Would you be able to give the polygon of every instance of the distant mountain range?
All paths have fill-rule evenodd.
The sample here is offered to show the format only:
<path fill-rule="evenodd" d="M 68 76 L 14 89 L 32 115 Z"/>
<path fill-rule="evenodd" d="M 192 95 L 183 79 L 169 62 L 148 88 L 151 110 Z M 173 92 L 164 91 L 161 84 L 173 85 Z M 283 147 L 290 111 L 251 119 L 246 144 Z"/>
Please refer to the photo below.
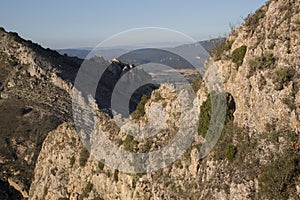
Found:
<path fill-rule="evenodd" d="M 164 49 L 169 50 L 173 50 L 177 52 L 189 52 L 193 49 L 200 44 L 207 51 L 205 52 L 199 52 L 199 55 L 204 55 L 208 53 L 211 53 L 214 49 L 215 44 L 219 44 L 225 40 L 225 38 L 217 38 L 215 39 L 207 40 L 198 42 L 193 44 L 186 44 L 178 46 L 171 48 L 170 47 L 166 48 L 161 48 Z M 107 60 L 111 60 L 112 58 L 116 58 L 121 56 L 126 53 L 130 52 L 134 48 L 126 47 L 124 48 L 97 48 L 93 53 L 94 55 L 101 56 Z M 82 59 L 86 58 L 93 49 L 94 48 L 90 48 L 86 47 L 88 48 L 81 48 L 61 49 L 55 49 L 62 55 L 69 55 L 67 56 L 82 58 Z"/>

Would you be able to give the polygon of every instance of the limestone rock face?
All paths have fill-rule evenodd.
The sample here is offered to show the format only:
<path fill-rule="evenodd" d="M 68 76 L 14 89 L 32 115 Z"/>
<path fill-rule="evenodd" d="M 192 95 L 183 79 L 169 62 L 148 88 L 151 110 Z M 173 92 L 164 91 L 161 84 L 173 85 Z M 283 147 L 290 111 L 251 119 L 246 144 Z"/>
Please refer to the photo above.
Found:
<path fill-rule="evenodd" d="M 62 77 L 59 78 L 59 69 L 55 70 L 56 63 L 63 57 L 51 50 L 47 50 L 31 42 L 23 40 L 16 33 L 9 33 L 0 28 L 0 114 L 1 123 L 0 130 L 1 135 L 0 142 L 1 149 L 0 158 L 0 181 L 3 185 L 0 192 L 1 199 L 7 199 L 12 198 L 20 199 L 20 196 L 26 198 L 28 194 L 36 162 L 41 146 L 49 131 L 53 130 L 64 121 L 69 121 L 71 118 L 70 112 L 71 106 L 70 96 L 68 94 L 70 80 L 63 81 Z M 51 82 L 51 77 L 57 77 L 58 82 Z M 64 84 L 59 87 L 58 81 Z M 64 90 L 63 87 L 68 87 L 68 90 Z M 72 60 L 64 59 L 68 62 Z M 67 63 L 66 66 L 71 66 Z"/>
<path fill-rule="evenodd" d="M 4 189 L 0 191 L 0 199 L 6 199 L 15 192 L 13 195 L 27 197 L 33 176 L 33 172 L 41 146 L 49 131 L 56 129 L 58 125 L 64 122 L 72 121 L 72 90 L 77 72 L 83 61 L 75 57 L 62 56 L 55 51 L 49 49 L 45 49 L 37 44 L 24 40 L 15 33 L 7 32 L 2 28 L 0 28 L 0 114 L 1 122 L 0 131 L 1 135 L 0 144 L 1 148 L 0 159 L 1 164 L 0 171 L 0 181 L 5 185 Z M 86 62 L 96 65 L 100 68 L 109 66 L 109 62 L 100 57 L 95 57 Z M 117 81 L 123 72 L 107 76 L 105 82 Z M 110 89 L 107 84 L 103 87 L 105 91 Z M 114 64 L 114 68 L 121 67 L 120 64 Z M 137 79 L 137 73 L 130 73 Z M 96 99 L 103 99 L 100 95 Z M 139 99 L 134 99 L 136 104 Z M 98 104 L 104 103 L 98 100 Z M 141 96 L 144 91 L 140 91 Z M 152 89 L 147 92 L 151 93 Z"/>
<path fill-rule="evenodd" d="M 176 94 L 173 85 L 161 85 L 156 91 L 149 90 L 149 98 L 137 115 L 125 119 L 118 116 L 112 117 L 107 113 L 97 110 L 97 125 L 111 142 L 119 148 L 135 153 L 158 151 L 171 142 L 180 128 L 181 123 L 189 125 L 198 121 L 191 116 L 197 115 L 205 119 L 211 116 L 203 116 L 213 105 L 208 97 L 209 92 L 224 90 L 232 96 L 231 102 L 235 103 L 235 110 L 227 113 L 221 137 L 208 156 L 200 159 L 201 147 L 207 139 L 204 134 L 196 134 L 194 140 L 184 154 L 174 162 L 159 170 L 143 174 L 132 174 L 119 171 L 99 160 L 95 152 L 89 152 L 84 145 L 81 133 L 75 130 L 68 106 L 61 102 L 65 101 L 71 105 L 70 97 L 66 94 L 70 93 L 76 69 L 71 66 L 79 60 L 72 58 L 64 60 L 66 67 L 60 66 L 59 61 L 44 62 L 46 53 L 41 56 L 26 50 L 31 46 L 18 45 L 21 42 L 9 42 L 5 39 L 0 40 L 2 50 L 7 55 L 16 57 L 25 64 L 29 63 L 29 68 L 0 80 L 1 101 L 5 101 L 15 94 L 21 94 L 33 97 L 44 106 L 36 107 L 43 114 L 50 114 L 41 108 L 46 105 L 54 112 L 61 113 L 58 128 L 51 126 L 48 133 L 36 142 L 43 146 L 35 154 L 27 148 L 35 145 L 29 140 L 26 148 L 15 139 L 10 141 L 14 148 L 18 158 L 24 158 L 23 162 L 36 169 L 31 170 L 33 178 L 28 193 L 28 187 L 21 193 L 23 184 L 16 184 L 17 180 L 9 179 L 12 187 L 25 197 L 29 194 L 29 199 L 57 199 L 61 198 L 76 199 L 300 199 L 299 152 L 300 148 L 299 133 L 300 96 L 299 92 L 300 28 L 300 2 L 296 0 L 271 0 L 254 14 L 249 16 L 244 23 L 230 34 L 221 50 L 208 62 L 205 74 L 195 97 L 190 105 L 184 104 L 184 109 L 192 111 L 190 116 L 182 116 L 182 109 L 178 97 L 187 98 L 188 93 Z M 107 71 L 108 77 L 120 77 L 129 66 L 121 66 L 118 60 L 113 60 Z M 147 139 L 130 137 L 127 131 L 151 133 L 156 127 L 161 129 L 157 134 Z M 42 89 L 46 88 L 44 80 L 50 80 L 51 96 L 47 101 L 41 101 L 39 94 L 44 94 Z M 35 112 L 30 110 L 30 105 L 24 104 L 22 111 L 23 120 L 32 117 L 39 119 Z M 34 75 L 28 81 L 27 90 L 19 90 L 20 81 L 18 76 L 29 74 Z M 10 171 L 5 167 L 5 171 L 16 176 L 23 172 L 19 170 Z M 1 154 L 0 164 L 8 162 L 6 157 Z M 29 93 L 30 88 L 38 88 L 39 93 Z M 140 79 L 136 74 L 130 74 L 127 78 Z M 17 37 L 0 32 L 4 38 Z M 17 54 L 10 50 L 12 47 L 23 53 Z M 107 84 L 106 89 L 113 88 L 108 81 L 103 81 Z M 83 118 L 89 120 L 88 112 Z M 13 105 L 11 109 L 19 112 Z M 7 49 L 2 47 L 12 45 Z M 47 55 L 55 56 L 53 52 Z M 94 139 L 93 144 L 99 144 Z"/>
<path fill-rule="evenodd" d="M 299 47 L 300 43 L 299 34 L 299 23 L 296 22 L 300 19 L 299 10 L 299 1 L 270 1 L 253 15 L 249 17 L 243 25 L 237 29 L 228 37 L 227 41 L 232 43 L 232 48 L 223 55 L 230 55 L 238 48 L 245 45 L 247 49 L 242 65 L 238 67 L 226 56 L 221 60 L 216 63 L 220 68 L 226 90 L 233 95 L 237 106 L 235 114 L 235 120 L 239 125 L 258 132 L 264 132 L 267 124 L 275 124 L 278 129 L 288 126 L 299 132 L 299 116 L 300 112 L 298 99 L 299 99 L 300 76 L 299 59 L 300 51 Z M 277 74 L 288 70 L 292 71 L 293 76 L 292 80 L 285 81 L 281 88 L 276 89 L 277 84 L 283 84 L 276 75 Z"/>

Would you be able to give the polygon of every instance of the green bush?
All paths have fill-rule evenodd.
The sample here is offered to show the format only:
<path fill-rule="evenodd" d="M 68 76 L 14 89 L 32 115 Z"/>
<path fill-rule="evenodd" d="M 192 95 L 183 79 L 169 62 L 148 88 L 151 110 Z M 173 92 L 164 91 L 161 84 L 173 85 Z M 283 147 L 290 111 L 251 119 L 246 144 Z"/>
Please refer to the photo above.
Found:
<path fill-rule="evenodd" d="M 202 80 L 201 76 L 198 74 L 192 79 L 191 87 L 193 88 L 193 89 L 195 93 L 199 90 L 201 86 Z"/>
<path fill-rule="evenodd" d="M 129 151 L 133 151 L 136 146 L 137 146 L 138 142 L 134 140 L 134 137 L 133 136 L 128 134 L 125 139 L 124 142 L 124 146 L 125 150 Z"/>
<path fill-rule="evenodd" d="M 119 179 L 118 178 L 119 170 L 116 169 L 114 172 L 114 181 L 117 182 L 118 182 Z"/>
<path fill-rule="evenodd" d="M 212 113 L 212 109 L 211 96 L 210 93 L 207 97 L 207 100 L 204 102 L 203 103 L 200 108 L 199 122 L 198 127 L 198 134 L 205 138 L 207 131 L 209 127 Z"/>
<path fill-rule="evenodd" d="M 205 137 L 209 127 L 211 119 L 212 111 L 212 105 L 211 96 L 214 95 L 214 98 L 218 98 L 221 97 L 222 94 L 214 93 L 216 92 L 212 92 L 207 96 L 207 100 L 201 105 L 200 110 L 198 128 L 198 134 L 202 136 L 203 137 Z M 233 97 L 232 98 L 231 94 L 226 94 L 227 102 L 226 109 L 225 124 L 233 120 L 234 117 L 233 114 L 235 111 L 235 103 Z"/>
<path fill-rule="evenodd" d="M 229 162 L 233 162 L 235 158 L 237 151 L 237 147 L 231 144 L 227 146 L 226 151 L 226 157 Z"/>
<path fill-rule="evenodd" d="M 90 154 L 88 150 L 89 149 L 83 148 L 80 153 L 79 163 L 81 167 L 84 167 L 86 164 L 89 158 Z"/>
<path fill-rule="evenodd" d="M 98 164 L 99 169 L 102 170 L 103 170 L 105 165 L 104 164 L 103 162 L 99 161 Z"/>
<path fill-rule="evenodd" d="M 149 96 L 145 95 L 143 95 L 138 105 L 137 106 L 135 111 L 131 113 L 131 117 L 136 120 L 137 120 L 144 116 L 145 114 L 145 105 L 148 101 L 150 98 Z"/>
<path fill-rule="evenodd" d="M 232 62 L 234 62 L 237 66 L 237 70 L 243 63 L 243 61 L 247 50 L 247 46 L 244 45 L 234 50 L 232 54 Z"/>
<path fill-rule="evenodd" d="M 259 186 L 259 193 L 260 197 L 263 197 L 269 199 L 287 199 L 290 193 L 291 194 L 295 192 L 288 191 L 292 188 L 288 188 L 295 182 L 296 177 L 298 177 L 300 171 L 299 160 L 299 156 L 295 153 L 287 151 L 283 155 L 278 157 L 270 163 L 262 167 L 261 173 L 258 178 Z"/>
<path fill-rule="evenodd" d="M 296 72 L 293 68 L 289 67 L 287 68 L 286 68 L 276 71 L 274 75 L 272 80 L 274 85 L 274 89 L 277 90 L 282 90 L 284 85 L 291 81 L 294 76 Z"/>

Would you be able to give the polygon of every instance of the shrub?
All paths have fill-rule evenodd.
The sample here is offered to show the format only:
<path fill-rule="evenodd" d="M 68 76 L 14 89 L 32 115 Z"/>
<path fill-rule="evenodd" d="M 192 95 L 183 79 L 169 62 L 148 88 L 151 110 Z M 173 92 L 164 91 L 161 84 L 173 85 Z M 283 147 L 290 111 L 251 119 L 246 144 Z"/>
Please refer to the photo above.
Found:
<path fill-rule="evenodd" d="M 136 187 L 137 181 L 138 181 L 137 177 L 134 177 L 132 180 L 132 184 L 131 186 L 134 190 Z"/>
<path fill-rule="evenodd" d="M 281 69 L 275 72 L 275 73 L 272 80 L 274 85 L 274 89 L 277 90 L 282 90 L 284 85 L 291 81 L 296 72 L 293 68 L 289 67 L 287 68 Z"/>
<path fill-rule="evenodd" d="M 272 53 L 270 53 L 263 56 L 259 57 L 258 57 L 254 59 L 249 61 L 249 63 L 252 68 L 252 69 L 256 70 L 257 69 L 264 69 L 269 67 L 273 65 L 274 65 L 275 61 L 275 59 Z"/>
<path fill-rule="evenodd" d="M 299 164 L 299 157 L 295 153 L 287 151 L 283 155 L 278 157 L 270 163 L 262 167 L 261 173 L 258 178 L 259 184 L 259 195 L 268 199 L 287 199 L 292 192 L 288 192 L 290 184 L 291 186 L 299 174 L 300 167 Z"/>
<path fill-rule="evenodd" d="M 53 169 L 52 167 L 50 171 L 53 176 L 55 176 L 58 169 L 56 168 L 58 167 L 54 167 Z"/>
<path fill-rule="evenodd" d="M 164 99 L 162 98 L 164 97 L 162 97 L 160 92 L 159 91 L 155 91 L 154 94 L 154 99 L 156 102 Z"/>
<path fill-rule="evenodd" d="M 90 154 L 88 150 L 89 149 L 83 148 L 80 153 L 79 163 L 81 167 L 84 167 L 86 164 L 89 158 Z"/>
<path fill-rule="evenodd" d="M 300 19 L 298 19 L 294 22 L 298 25 L 300 25 Z"/>
<path fill-rule="evenodd" d="M 214 43 L 214 51 L 212 55 L 215 61 L 220 60 L 222 59 L 222 55 L 225 54 L 223 53 L 230 50 L 234 41 L 227 41 L 227 40 L 221 43 L 222 44 Z"/>
<path fill-rule="evenodd" d="M 145 105 L 148 101 L 150 98 L 149 96 L 145 95 L 143 95 L 141 99 L 134 112 L 131 113 L 131 117 L 136 120 L 137 120 L 144 116 L 145 114 Z"/>
<path fill-rule="evenodd" d="M 198 127 L 198 134 L 205 138 L 207 131 L 209 127 L 212 111 L 211 107 L 212 105 L 211 100 L 211 96 L 210 93 L 207 97 L 207 100 L 204 102 L 203 103 L 200 108 L 199 122 Z"/>
<path fill-rule="evenodd" d="M 73 155 L 70 159 L 70 163 L 71 167 L 73 166 L 76 160 L 74 156 Z"/>
<path fill-rule="evenodd" d="M 104 164 L 103 162 L 99 161 L 98 164 L 99 169 L 102 170 L 103 170 L 105 165 Z"/>
<path fill-rule="evenodd" d="M 119 170 L 116 169 L 114 172 L 114 181 L 117 182 L 118 182 L 118 178 Z"/>
<path fill-rule="evenodd" d="M 235 158 L 237 151 L 237 147 L 231 144 L 227 146 L 226 151 L 226 157 L 229 162 L 233 162 Z"/>
<path fill-rule="evenodd" d="M 207 96 L 207 100 L 204 102 L 203 103 L 200 108 L 199 120 L 198 129 L 198 134 L 201 135 L 203 136 L 201 137 L 205 137 L 210 124 L 211 117 L 212 113 L 212 104 L 211 97 L 213 94 L 216 99 L 222 95 L 217 93 L 213 92 Z M 233 120 L 234 117 L 233 114 L 235 111 L 235 103 L 233 98 L 231 94 L 226 94 L 227 102 L 226 109 L 225 124 Z"/>
<path fill-rule="evenodd" d="M 264 12 L 263 8 L 261 8 L 257 10 L 254 14 L 250 14 L 245 21 L 245 24 L 247 28 L 248 26 L 250 30 L 254 31 L 258 25 L 260 20 L 260 19 L 264 18 L 265 14 L 265 10 Z"/>
<path fill-rule="evenodd" d="M 202 79 L 200 75 L 198 73 L 193 79 L 191 85 L 191 86 L 193 89 L 195 93 L 199 90 L 202 82 Z"/>
<path fill-rule="evenodd" d="M 244 45 L 234 50 L 232 54 L 232 62 L 234 62 L 237 66 L 237 70 L 243 63 L 243 61 L 247 50 L 247 46 Z"/>
<path fill-rule="evenodd" d="M 84 189 L 82 193 L 82 194 L 79 195 L 79 200 L 83 200 L 83 199 L 88 197 L 90 192 L 91 192 L 93 188 L 93 184 L 89 182 Z"/>
<path fill-rule="evenodd" d="M 58 198 L 58 200 L 69 200 L 69 198 L 65 197 L 62 197 Z"/>
<path fill-rule="evenodd" d="M 135 141 L 133 136 L 128 134 L 125 139 L 124 142 L 124 146 L 125 150 L 129 151 L 133 151 L 134 149 L 137 145 L 138 144 L 137 141 Z"/>
<path fill-rule="evenodd" d="M 289 97 L 286 97 L 282 99 L 282 103 L 286 104 L 290 110 L 296 110 L 297 108 L 296 104 L 295 99 L 294 97 L 290 95 Z"/>

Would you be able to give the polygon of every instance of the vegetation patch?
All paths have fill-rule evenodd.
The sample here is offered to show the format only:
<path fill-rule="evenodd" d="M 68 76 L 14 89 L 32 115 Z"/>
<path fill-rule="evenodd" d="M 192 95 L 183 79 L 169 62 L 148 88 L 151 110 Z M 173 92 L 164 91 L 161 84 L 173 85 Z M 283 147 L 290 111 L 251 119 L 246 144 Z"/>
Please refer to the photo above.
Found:
<path fill-rule="evenodd" d="M 131 113 L 131 117 L 136 120 L 138 120 L 145 115 L 145 106 L 148 101 L 150 98 L 149 96 L 145 95 L 143 95 L 138 105 L 137 106 L 135 111 Z"/>
<path fill-rule="evenodd" d="M 286 97 L 282 99 L 282 103 L 286 104 L 290 110 L 296 110 L 297 108 L 295 100 L 295 96 L 294 98 L 291 94 L 289 97 Z"/>
<path fill-rule="evenodd" d="M 232 162 L 240 153 L 245 152 L 239 148 L 241 147 L 232 145 L 234 136 L 242 136 L 242 129 L 235 124 L 234 124 L 233 120 L 231 120 L 226 123 L 225 124 L 223 128 L 222 133 L 217 143 L 214 148 L 214 158 L 217 160 L 221 160 L 226 159 L 230 162 Z M 247 146 L 246 144 L 242 144 L 243 148 L 246 148 Z M 244 151 L 249 154 L 248 148 Z M 241 139 L 242 140 L 238 142 L 242 142 L 243 140 Z"/>
<path fill-rule="evenodd" d="M 286 67 L 288 68 L 281 69 L 275 72 L 274 76 L 273 77 L 272 81 L 274 85 L 274 89 L 277 90 L 282 90 L 284 86 L 285 85 L 289 82 L 291 81 L 294 76 L 296 72 L 295 69 L 294 69 L 290 67 Z"/>
<path fill-rule="evenodd" d="M 154 93 L 154 101 L 158 102 L 159 101 L 165 99 L 160 95 L 162 94 L 158 91 L 154 91 L 153 95 Z"/>
<path fill-rule="evenodd" d="M 265 69 L 270 67 L 274 65 L 276 60 L 274 57 L 275 56 L 271 53 L 268 54 L 260 57 L 258 57 L 249 61 L 249 63 L 252 69 L 256 70 L 259 69 Z"/>
<path fill-rule="evenodd" d="M 269 199 L 288 199 L 289 195 L 295 193 L 294 189 L 291 186 L 295 179 L 299 174 L 300 170 L 299 161 L 299 156 L 292 152 L 288 151 L 283 154 L 284 155 L 279 156 L 274 160 L 270 163 L 262 167 L 260 175 L 258 179 L 259 183 L 259 189 L 260 187 L 259 194 L 260 196 Z"/>
<path fill-rule="evenodd" d="M 118 178 L 119 170 L 116 169 L 114 172 L 114 181 L 117 182 L 118 182 L 119 179 Z"/>
<path fill-rule="evenodd" d="M 237 151 L 237 147 L 231 144 L 227 146 L 226 151 L 226 157 L 229 162 L 233 162 L 235 158 Z"/>
<path fill-rule="evenodd" d="M 210 124 L 212 112 L 212 98 L 211 98 L 213 95 L 213 98 L 218 98 L 218 96 L 222 95 L 215 92 L 212 92 L 207 96 L 207 100 L 201 105 L 200 110 L 199 120 L 198 129 L 198 134 L 205 138 L 207 132 Z M 226 110 L 225 123 L 227 123 L 233 120 L 233 114 L 235 111 L 235 103 L 233 98 L 230 94 L 226 94 L 227 102 L 226 106 Z"/>
<path fill-rule="evenodd" d="M 138 142 L 134 140 L 134 136 L 128 134 L 125 139 L 124 142 L 124 146 L 125 150 L 130 151 L 132 151 L 137 147 L 138 143 Z"/>
<path fill-rule="evenodd" d="M 213 59 L 216 61 L 221 60 L 222 58 L 222 54 L 223 56 L 224 52 L 229 51 L 232 47 L 234 41 L 226 41 L 228 40 L 225 41 L 220 44 L 215 43 L 214 46 L 214 51 L 212 55 Z"/>
<path fill-rule="evenodd" d="M 259 25 L 259 21 L 265 17 L 266 11 L 262 8 L 258 9 L 254 14 L 250 14 L 245 21 L 245 26 L 249 28 L 249 30 L 254 31 L 257 27 Z"/>
<path fill-rule="evenodd" d="M 72 168 L 76 160 L 74 156 L 73 155 L 70 159 L 70 164 Z"/>
<path fill-rule="evenodd" d="M 232 62 L 234 62 L 237 66 L 237 70 L 243 63 L 243 61 L 247 50 L 247 46 L 245 45 L 242 46 L 234 50 L 232 54 Z"/>
<path fill-rule="evenodd" d="M 211 105 L 212 106 L 211 100 L 211 96 L 210 93 L 207 97 L 207 100 L 204 102 L 203 103 L 200 108 L 199 122 L 198 127 L 198 134 L 205 138 L 206 134 L 208 130 L 212 113 Z"/>
<path fill-rule="evenodd" d="M 83 148 L 80 153 L 79 163 L 81 167 L 84 167 L 86 164 L 89 158 L 90 154 L 88 150 L 89 149 Z"/>
<path fill-rule="evenodd" d="M 52 167 L 50 171 L 52 175 L 55 176 L 58 170 L 57 167 L 54 167 L 53 169 Z"/>
<path fill-rule="evenodd" d="M 202 80 L 201 76 L 198 74 L 192 79 L 191 87 L 193 88 L 193 89 L 195 93 L 199 90 L 201 86 Z"/>
<path fill-rule="evenodd" d="M 93 188 L 93 184 L 89 182 L 83 190 L 81 194 L 80 194 L 78 199 L 81 200 L 82 200 L 88 197 L 90 192 L 91 192 Z"/>
<path fill-rule="evenodd" d="M 103 170 L 105 165 L 104 164 L 103 162 L 99 161 L 98 164 L 99 169 L 102 170 Z"/>

